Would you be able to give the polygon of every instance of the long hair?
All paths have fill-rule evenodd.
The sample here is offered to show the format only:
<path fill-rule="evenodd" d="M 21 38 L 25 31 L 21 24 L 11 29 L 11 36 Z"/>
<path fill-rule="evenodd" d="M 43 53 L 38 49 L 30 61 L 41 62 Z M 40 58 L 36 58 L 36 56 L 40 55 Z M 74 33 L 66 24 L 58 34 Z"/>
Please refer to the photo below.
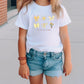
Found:
<path fill-rule="evenodd" d="M 49 0 L 50 3 L 52 8 L 52 12 L 55 13 L 56 13 L 57 18 L 59 18 L 60 14 L 61 11 L 63 16 L 63 10 L 60 5 L 60 1 L 58 0 Z M 18 13 L 25 5 L 28 11 L 28 7 L 27 7 L 29 3 L 33 2 L 31 1 L 36 1 L 34 0 L 17 0 L 17 7 Z"/>

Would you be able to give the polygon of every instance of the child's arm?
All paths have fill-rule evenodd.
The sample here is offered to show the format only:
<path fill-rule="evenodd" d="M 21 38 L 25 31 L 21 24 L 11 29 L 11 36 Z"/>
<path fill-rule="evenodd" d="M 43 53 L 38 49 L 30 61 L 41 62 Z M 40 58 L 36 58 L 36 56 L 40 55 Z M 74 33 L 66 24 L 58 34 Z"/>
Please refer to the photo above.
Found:
<path fill-rule="evenodd" d="M 66 25 L 62 27 L 60 27 L 60 37 L 63 45 L 64 57 L 64 72 L 66 72 L 65 76 L 66 75 L 69 75 L 71 71 L 72 67 L 71 60 L 71 50 L 69 37 L 67 27 L 67 25 Z"/>
<path fill-rule="evenodd" d="M 26 55 L 26 38 L 27 30 L 20 28 L 19 29 L 19 33 L 18 44 L 18 48 L 19 56 L 21 57 L 25 57 Z M 20 63 L 23 63 L 21 64 L 25 63 L 26 60 L 20 60 Z"/>
<path fill-rule="evenodd" d="M 18 49 L 19 57 L 26 57 L 26 36 L 29 26 L 29 13 L 28 15 L 29 12 L 26 13 L 26 6 L 24 6 L 19 12 L 17 19 L 15 23 L 15 24 L 17 27 L 18 29 L 19 27 L 19 31 L 18 44 Z M 29 72 L 29 68 L 26 61 L 27 60 L 20 60 L 19 74 L 21 77 L 28 79 Z M 24 64 L 25 62 L 26 64 Z M 29 7 L 28 6 L 28 8 L 29 8 Z"/>
<path fill-rule="evenodd" d="M 66 59 L 70 61 L 71 61 L 71 53 L 70 42 L 68 33 L 67 26 L 63 26 L 65 27 L 61 27 L 60 30 L 60 37 L 63 44 L 63 49 L 65 57 L 65 61 Z"/>

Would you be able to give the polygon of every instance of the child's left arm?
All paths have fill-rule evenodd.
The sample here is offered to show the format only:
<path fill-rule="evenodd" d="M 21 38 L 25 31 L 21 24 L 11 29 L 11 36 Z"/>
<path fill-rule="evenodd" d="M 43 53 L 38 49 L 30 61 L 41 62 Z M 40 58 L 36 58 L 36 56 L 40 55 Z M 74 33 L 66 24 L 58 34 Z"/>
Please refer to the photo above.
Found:
<path fill-rule="evenodd" d="M 67 27 L 67 25 L 66 25 L 62 27 L 60 27 L 60 37 L 63 45 L 64 57 L 64 62 L 63 71 L 65 74 L 65 76 L 69 75 L 72 69 L 71 56 L 71 50 L 69 37 Z"/>

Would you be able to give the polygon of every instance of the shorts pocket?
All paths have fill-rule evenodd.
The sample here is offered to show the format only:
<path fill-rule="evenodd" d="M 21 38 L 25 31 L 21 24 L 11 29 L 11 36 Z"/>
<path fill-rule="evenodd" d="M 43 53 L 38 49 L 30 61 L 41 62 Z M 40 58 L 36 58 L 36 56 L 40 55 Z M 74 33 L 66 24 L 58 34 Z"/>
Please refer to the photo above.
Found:
<path fill-rule="evenodd" d="M 62 60 L 62 56 L 56 57 L 55 55 L 54 59 L 57 60 Z"/>
<path fill-rule="evenodd" d="M 34 59 L 34 55 L 30 53 L 26 53 L 27 60 L 33 60 Z"/>
<path fill-rule="evenodd" d="M 62 61 L 62 52 L 58 53 L 54 53 L 52 57 L 51 57 L 53 60 Z"/>

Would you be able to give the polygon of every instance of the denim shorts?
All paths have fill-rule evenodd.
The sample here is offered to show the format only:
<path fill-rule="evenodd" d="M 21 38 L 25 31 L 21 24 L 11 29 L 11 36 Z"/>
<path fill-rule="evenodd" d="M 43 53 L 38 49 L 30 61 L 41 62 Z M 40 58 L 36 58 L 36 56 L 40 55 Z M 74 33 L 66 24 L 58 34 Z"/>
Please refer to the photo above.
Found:
<path fill-rule="evenodd" d="M 27 62 L 27 64 L 29 68 L 29 75 L 32 76 L 36 76 L 42 73 L 43 73 L 48 76 L 54 77 L 54 76 L 58 77 L 62 75 L 63 75 L 63 61 L 62 56 L 63 52 L 62 51 L 58 53 L 54 52 L 51 52 L 39 51 L 32 48 L 30 48 L 29 52 L 26 52 Z"/>

